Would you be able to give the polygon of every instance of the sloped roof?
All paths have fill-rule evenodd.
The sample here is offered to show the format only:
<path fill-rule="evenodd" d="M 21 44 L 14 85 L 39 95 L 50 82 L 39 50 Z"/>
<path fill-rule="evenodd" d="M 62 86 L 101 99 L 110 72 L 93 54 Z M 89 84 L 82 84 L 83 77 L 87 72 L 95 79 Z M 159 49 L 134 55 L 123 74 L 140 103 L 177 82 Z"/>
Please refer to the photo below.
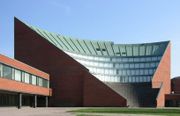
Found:
<path fill-rule="evenodd" d="M 50 32 L 47 31 L 28 24 L 24 23 L 25 24 L 45 39 L 60 49 L 64 51 L 80 54 L 90 55 L 103 56 L 117 56 L 128 57 L 135 56 L 133 57 L 144 56 L 162 56 L 167 46 L 170 41 L 166 41 L 150 43 L 134 44 L 114 44 L 113 42 L 109 41 L 95 41 L 79 39 L 72 38 L 64 36 Z"/>

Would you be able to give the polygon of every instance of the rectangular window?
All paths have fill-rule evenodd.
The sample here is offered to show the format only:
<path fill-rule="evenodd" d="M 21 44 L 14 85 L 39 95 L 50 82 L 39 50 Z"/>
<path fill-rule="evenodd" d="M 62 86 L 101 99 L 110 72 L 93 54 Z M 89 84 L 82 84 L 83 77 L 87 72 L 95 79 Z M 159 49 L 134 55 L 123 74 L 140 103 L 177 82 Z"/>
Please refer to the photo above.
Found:
<path fill-rule="evenodd" d="M 128 62 L 128 58 L 122 58 L 123 63 L 124 62 Z"/>
<path fill-rule="evenodd" d="M 26 73 L 25 74 L 24 79 L 25 77 L 25 83 L 30 83 L 30 74 Z"/>
<path fill-rule="evenodd" d="M 136 71 L 135 69 L 135 75 L 140 75 L 139 72 L 138 68 Z"/>
<path fill-rule="evenodd" d="M 25 82 L 25 72 L 21 72 L 21 82 Z"/>
<path fill-rule="evenodd" d="M 14 71 L 15 74 L 14 75 L 16 81 L 21 81 L 21 71 L 16 69 Z"/>
<path fill-rule="evenodd" d="M 147 81 L 150 82 L 151 80 L 151 76 L 148 76 L 148 77 Z"/>
<path fill-rule="evenodd" d="M 130 73 L 130 70 L 127 70 L 127 74 L 129 77 Z"/>
<path fill-rule="evenodd" d="M 144 71 L 145 75 L 148 75 L 148 69 L 145 69 Z"/>
<path fill-rule="evenodd" d="M 144 58 L 140 58 L 141 63 L 142 62 L 145 62 L 146 59 Z"/>
<path fill-rule="evenodd" d="M 123 68 L 123 64 L 120 64 L 119 67 L 122 68 Z"/>
<path fill-rule="evenodd" d="M 152 57 L 152 61 L 157 61 L 159 59 L 156 57 Z"/>
<path fill-rule="evenodd" d="M 153 69 L 149 69 L 149 74 L 152 75 L 153 75 L 154 71 L 153 73 Z"/>
<path fill-rule="evenodd" d="M 151 61 L 151 57 L 147 57 L 146 59 L 146 63 L 147 62 Z"/>
<path fill-rule="evenodd" d="M 131 70 L 131 75 L 135 75 L 135 70 Z"/>
<path fill-rule="evenodd" d="M 48 81 L 44 79 L 43 80 L 43 87 L 46 87 L 47 89 L 47 83 Z"/>
<path fill-rule="evenodd" d="M 129 81 L 131 84 L 132 80 L 132 77 L 128 77 L 129 79 L 128 83 Z"/>
<path fill-rule="evenodd" d="M 129 58 L 129 62 L 133 62 L 133 58 Z"/>
<path fill-rule="evenodd" d="M 122 70 L 119 70 L 118 73 L 120 75 L 122 75 Z"/>
<path fill-rule="evenodd" d="M 129 68 L 129 64 L 124 64 L 124 68 Z"/>
<path fill-rule="evenodd" d="M 122 70 L 122 75 L 126 76 L 126 70 Z"/>
<path fill-rule="evenodd" d="M 147 82 L 147 76 L 143 76 L 143 82 Z"/>
<path fill-rule="evenodd" d="M 39 79 L 38 84 L 39 86 L 43 86 L 43 79 L 39 77 L 38 76 L 38 81 Z"/>
<path fill-rule="evenodd" d="M 134 64 L 130 64 L 130 68 L 134 68 Z"/>
<path fill-rule="evenodd" d="M 135 68 L 139 68 L 140 66 L 140 65 L 136 63 L 135 66 Z"/>
<path fill-rule="evenodd" d="M 150 64 L 149 63 L 145 63 L 145 68 L 149 68 L 150 66 Z"/>
<path fill-rule="evenodd" d="M 128 77 L 127 76 L 123 77 L 125 78 L 125 83 L 129 82 L 128 81 Z"/>
<path fill-rule="evenodd" d="M 115 68 L 119 68 L 119 64 L 115 64 Z"/>
<path fill-rule="evenodd" d="M 139 62 L 139 58 L 134 58 L 134 62 Z"/>
<path fill-rule="evenodd" d="M 144 63 L 140 63 L 140 68 L 144 68 Z"/>
<path fill-rule="evenodd" d="M 3 77 L 10 79 L 12 79 L 12 68 L 8 66 L 4 65 L 3 66 Z"/>
<path fill-rule="evenodd" d="M 144 75 L 144 70 L 141 69 L 140 71 L 140 75 Z"/>
<path fill-rule="evenodd" d="M 138 77 L 140 78 L 139 82 L 143 82 L 143 77 Z"/>
<path fill-rule="evenodd" d="M 139 82 L 139 77 L 136 77 L 136 82 Z"/>

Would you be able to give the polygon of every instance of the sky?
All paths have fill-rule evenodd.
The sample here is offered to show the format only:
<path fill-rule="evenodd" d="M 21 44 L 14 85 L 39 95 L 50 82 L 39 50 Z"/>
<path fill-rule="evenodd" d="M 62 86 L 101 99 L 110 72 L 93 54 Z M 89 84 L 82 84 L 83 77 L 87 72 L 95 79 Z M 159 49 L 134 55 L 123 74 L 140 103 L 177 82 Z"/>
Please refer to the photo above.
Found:
<path fill-rule="evenodd" d="M 126 44 L 135 43 L 141 43 L 163 41 L 170 40 L 172 45 L 171 56 L 172 65 L 171 72 L 172 70 L 171 77 L 180 76 L 180 52 L 179 54 L 180 46 L 180 0 L 0 0 L 0 54 L 3 54 L 9 57 L 14 58 L 14 17 L 16 17 L 22 21 L 49 31 L 76 38 L 92 40 L 100 40 L 113 41 L 116 43 Z"/>

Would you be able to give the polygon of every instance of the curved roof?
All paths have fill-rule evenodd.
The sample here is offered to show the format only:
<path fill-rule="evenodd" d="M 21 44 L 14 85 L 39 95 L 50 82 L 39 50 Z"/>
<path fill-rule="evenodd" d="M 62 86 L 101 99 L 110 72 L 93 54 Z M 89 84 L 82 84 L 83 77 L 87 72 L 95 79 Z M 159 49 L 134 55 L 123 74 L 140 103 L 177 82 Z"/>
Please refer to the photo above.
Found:
<path fill-rule="evenodd" d="M 152 43 L 134 44 L 114 44 L 113 42 L 105 41 L 96 41 L 86 40 L 76 39 L 59 35 L 59 34 L 52 33 L 30 25 L 25 24 L 29 27 L 45 39 L 60 49 L 64 51 L 80 54 L 88 55 L 105 56 L 120 56 L 124 57 L 139 56 L 162 56 L 169 42 L 170 41 L 156 42 Z"/>

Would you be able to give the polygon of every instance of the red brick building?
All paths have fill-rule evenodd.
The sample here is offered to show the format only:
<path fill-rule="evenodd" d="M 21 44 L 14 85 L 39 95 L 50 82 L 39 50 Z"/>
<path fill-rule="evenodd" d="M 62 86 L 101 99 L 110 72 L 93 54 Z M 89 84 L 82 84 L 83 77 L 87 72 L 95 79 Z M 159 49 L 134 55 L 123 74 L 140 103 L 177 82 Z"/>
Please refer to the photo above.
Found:
<path fill-rule="evenodd" d="M 26 24 L 15 18 L 15 58 L 30 65 L 50 74 L 50 86 L 53 91 L 53 93 L 49 100 L 50 106 L 120 106 L 143 107 L 161 107 L 165 106 L 165 94 L 171 93 L 170 74 L 170 70 L 171 60 L 170 56 L 171 50 L 171 45 L 169 41 L 151 43 L 137 44 L 114 44 L 113 42 L 99 41 L 95 41 L 75 39 L 48 32 L 39 28 Z"/>
<path fill-rule="evenodd" d="M 30 66 L 26 64 L 21 62 L 7 57 L 2 55 L 0 55 L 0 106 L 16 106 L 20 108 L 22 106 L 30 106 L 34 107 L 39 106 L 48 106 L 48 97 L 51 96 L 51 90 L 49 87 L 49 74 L 48 74 Z"/>
<path fill-rule="evenodd" d="M 180 107 L 180 77 L 176 77 L 172 79 L 171 80 L 171 85 L 172 91 L 171 89 L 171 94 L 166 94 L 165 98 L 166 96 L 166 106 L 169 107 L 173 107 L 171 106 L 176 107 Z"/>

